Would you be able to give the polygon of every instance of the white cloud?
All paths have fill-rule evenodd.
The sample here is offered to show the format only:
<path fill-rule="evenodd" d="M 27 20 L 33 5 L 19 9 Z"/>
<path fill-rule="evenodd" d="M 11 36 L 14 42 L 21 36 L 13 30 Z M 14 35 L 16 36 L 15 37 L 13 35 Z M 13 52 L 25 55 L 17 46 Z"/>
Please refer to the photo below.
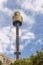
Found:
<path fill-rule="evenodd" d="M 16 36 L 15 37 L 16 33 L 15 35 L 16 31 L 15 33 L 15 28 L 11 28 L 9 25 L 9 27 L 5 27 L 0 30 L 0 38 L 3 42 L 8 43 L 10 43 L 14 41 Z M 3 35 L 3 33 L 4 33 L 4 34 Z M 5 41 L 5 39 L 6 39 L 6 40 Z"/>
<path fill-rule="evenodd" d="M 0 21 L 1 23 L 0 24 L 5 21 L 5 17 L 4 19 L 3 15 L 0 15 Z"/>
<path fill-rule="evenodd" d="M 12 15 L 13 11 L 12 10 L 8 8 L 3 6 L 4 3 L 7 3 L 8 0 L 0 0 L 0 11 L 1 11 L 5 13 L 10 16 Z"/>
<path fill-rule="evenodd" d="M 8 52 L 12 53 L 10 52 L 14 52 L 15 48 L 15 45 L 12 44 L 15 43 L 16 34 L 15 29 L 16 28 L 12 28 L 9 26 L 10 27 L 5 27 L 0 30 L 0 49 L 1 51 L 0 52 L 3 52 L 3 49 L 5 53 L 6 52 L 7 54 L 6 50 L 7 52 L 7 48 L 9 47 L 10 44 L 10 51 Z M 20 37 L 22 41 L 23 40 L 25 39 L 29 41 L 25 41 L 27 42 L 23 45 L 20 45 L 20 50 L 22 51 L 24 48 L 25 47 L 29 44 L 29 42 L 35 38 L 35 37 L 34 33 L 30 32 L 28 32 L 28 31 L 24 29 L 25 30 L 20 30 L 19 34 L 20 32 Z M 21 34 L 24 33 L 24 32 L 26 33 L 22 36 Z M 22 32 L 23 33 L 21 33 L 21 32 Z"/>
<path fill-rule="evenodd" d="M 3 51 L 2 45 L 0 43 L 0 53 L 4 52 Z"/>
<path fill-rule="evenodd" d="M 12 54 L 14 53 L 14 50 L 10 50 L 9 53 Z"/>
<path fill-rule="evenodd" d="M 24 49 L 24 45 L 20 45 L 20 50 L 22 51 Z"/>
<path fill-rule="evenodd" d="M 25 12 L 21 11 L 20 11 L 23 18 L 23 21 L 27 23 L 29 25 L 31 25 L 35 22 L 32 16 L 28 16 Z"/>
<path fill-rule="evenodd" d="M 35 43 L 36 46 L 37 44 L 42 45 L 43 43 L 42 44 L 42 39 L 38 39 Z"/>
<path fill-rule="evenodd" d="M 43 0 L 24 0 L 26 1 L 22 0 L 22 2 L 19 0 L 18 5 L 20 3 L 22 4 L 20 4 L 21 8 L 31 10 L 31 11 L 43 13 Z"/>
<path fill-rule="evenodd" d="M 29 39 L 27 40 L 31 39 L 34 39 L 35 37 L 34 33 L 28 32 L 21 37 L 24 41 L 24 39 Z"/>
<path fill-rule="evenodd" d="M 15 50 L 15 45 L 11 44 L 9 52 L 10 54 L 14 54 Z"/>
<path fill-rule="evenodd" d="M 15 49 L 15 45 L 12 44 L 15 43 L 16 36 L 16 32 L 15 27 L 11 28 L 10 26 L 8 27 L 4 27 L 1 29 L 0 30 L 0 49 L 1 51 L 0 52 L 4 52 L 3 51 L 7 53 L 8 52 L 7 49 L 9 46 L 10 44 L 10 47 L 9 50 L 10 48 L 9 53 L 13 54 L 11 53 L 13 53 Z M 20 35 L 21 37 L 21 33 L 20 31 Z"/>
<path fill-rule="evenodd" d="M 7 0 L 0 0 L 0 10 L 2 10 L 3 9 L 4 11 L 3 4 L 3 3 L 7 3 Z"/>
<path fill-rule="evenodd" d="M 14 35 L 10 33 L 10 27 L 4 27 L 6 28 L 2 28 L 0 31 L 0 43 L 1 46 L 0 49 L 1 47 L 0 51 L 1 49 L 3 51 L 4 49 L 4 53 L 5 52 L 9 45 L 13 42 L 10 37 L 11 34 L 11 36 Z"/>
<path fill-rule="evenodd" d="M 0 6 L 2 6 L 5 1 L 6 4 L 7 0 L 0 0 Z"/>
<path fill-rule="evenodd" d="M 6 28 L 4 28 L 0 30 L 0 50 L 2 50 L 2 51 L 0 51 L 0 52 L 4 53 L 6 50 L 8 46 L 10 44 L 10 38 L 7 35 L 10 32 L 8 30 L 9 30 L 9 27 Z M 4 52 L 3 51 L 4 51 Z"/>
<path fill-rule="evenodd" d="M 3 43 L 9 44 L 10 43 L 10 39 L 9 39 L 8 35 L 10 35 L 9 31 L 10 33 L 10 27 L 5 27 L 1 29 L 0 30 L 0 41 Z"/>
<path fill-rule="evenodd" d="M 20 50 L 22 51 L 29 43 L 30 45 L 31 40 L 34 40 L 35 38 L 35 34 L 31 32 L 27 31 L 29 30 L 23 29 L 21 35 L 21 41 L 22 41 L 26 42 L 22 45 L 20 45 Z M 23 35 L 22 36 L 22 34 L 23 34 Z"/>
<path fill-rule="evenodd" d="M 0 41 L 1 39 L 2 43 L 4 42 L 5 43 L 9 43 L 10 42 L 8 37 L 6 37 L 6 35 L 1 32 L 0 33 Z"/>
<path fill-rule="evenodd" d="M 10 16 L 13 14 L 13 11 L 10 9 L 6 7 L 2 7 L 4 6 L 0 7 L 0 11 L 4 12 L 5 13 Z"/>

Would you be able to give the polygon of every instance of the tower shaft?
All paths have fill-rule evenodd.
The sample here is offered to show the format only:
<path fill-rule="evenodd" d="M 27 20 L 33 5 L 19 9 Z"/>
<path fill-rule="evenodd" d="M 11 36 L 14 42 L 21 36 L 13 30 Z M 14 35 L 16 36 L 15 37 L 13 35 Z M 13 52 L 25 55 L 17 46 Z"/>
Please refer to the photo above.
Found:
<path fill-rule="evenodd" d="M 20 52 L 19 51 L 19 23 L 17 23 L 16 28 L 16 50 L 15 55 L 16 53 L 16 59 L 19 59 Z"/>
<path fill-rule="evenodd" d="M 19 51 L 19 22 L 16 26 L 16 51 Z"/>

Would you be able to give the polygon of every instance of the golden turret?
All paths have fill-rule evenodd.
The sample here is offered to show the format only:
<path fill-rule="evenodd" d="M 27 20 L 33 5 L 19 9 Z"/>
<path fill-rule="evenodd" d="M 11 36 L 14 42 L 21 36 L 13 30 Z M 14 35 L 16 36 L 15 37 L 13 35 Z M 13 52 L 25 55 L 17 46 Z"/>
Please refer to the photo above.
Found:
<path fill-rule="evenodd" d="M 22 16 L 21 16 L 19 11 L 16 11 L 13 17 L 13 24 L 15 27 L 18 22 L 21 27 L 22 24 L 22 20 L 23 20 Z"/>

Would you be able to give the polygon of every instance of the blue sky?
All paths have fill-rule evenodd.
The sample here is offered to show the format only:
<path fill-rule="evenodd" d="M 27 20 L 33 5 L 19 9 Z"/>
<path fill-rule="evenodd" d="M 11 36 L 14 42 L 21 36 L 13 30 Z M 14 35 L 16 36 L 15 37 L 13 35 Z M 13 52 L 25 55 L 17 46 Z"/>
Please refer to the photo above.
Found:
<path fill-rule="evenodd" d="M 41 49 L 43 45 L 43 0 L 24 0 L 26 1 L 22 0 L 0 0 L 0 53 L 2 53 L 10 57 L 15 59 L 15 55 L 14 54 L 15 50 L 15 46 L 16 40 L 15 42 L 16 36 L 16 30 L 14 26 L 12 24 L 12 16 L 13 16 L 15 11 L 19 11 L 20 12 L 22 17 L 23 17 L 22 26 L 21 26 L 19 31 L 20 43 L 20 48 L 21 54 L 20 58 L 25 58 L 29 57 L 33 54 L 36 54 L 37 49 L 38 51 L 41 50 Z"/>

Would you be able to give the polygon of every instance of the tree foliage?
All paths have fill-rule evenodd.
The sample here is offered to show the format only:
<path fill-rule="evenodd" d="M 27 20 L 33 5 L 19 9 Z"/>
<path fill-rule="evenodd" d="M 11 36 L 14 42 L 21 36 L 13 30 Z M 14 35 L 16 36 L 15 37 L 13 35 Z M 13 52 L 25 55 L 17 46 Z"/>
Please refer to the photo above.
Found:
<path fill-rule="evenodd" d="M 0 65 L 2 65 L 2 61 L 0 59 Z"/>
<path fill-rule="evenodd" d="M 37 51 L 36 55 L 32 55 L 31 57 L 27 59 L 23 59 L 17 60 L 12 64 L 10 65 L 43 65 L 43 52 L 41 51 L 39 52 Z"/>

